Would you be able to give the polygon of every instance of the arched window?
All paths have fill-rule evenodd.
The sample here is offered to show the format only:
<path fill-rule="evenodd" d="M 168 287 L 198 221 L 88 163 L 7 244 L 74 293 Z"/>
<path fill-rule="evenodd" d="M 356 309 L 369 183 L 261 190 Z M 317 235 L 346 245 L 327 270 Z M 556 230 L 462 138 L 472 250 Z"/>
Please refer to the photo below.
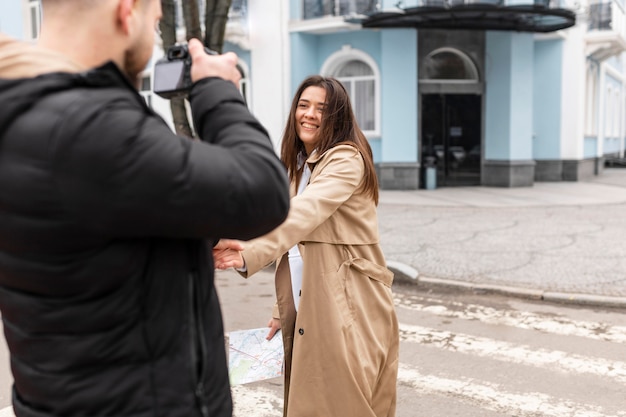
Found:
<path fill-rule="evenodd" d="M 367 131 L 374 131 L 376 127 L 375 106 L 375 86 L 376 82 L 374 74 L 372 70 L 368 65 L 361 61 L 355 60 L 350 60 L 343 65 L 334 76 L 343 83 L 350 95 L 358 121 L 362 130 Z"/>
<path fill-rule="evenodd" d="M 379 114 L 380 104 L 380 75 L 376 63 L 370 56 L 363 52 L 347 46 L 330 56 L 321 69 L 321 75 L 336 77 L 344 85 L 350 96 L 354 112 L 360 127 L 366 136 L 375 137 L 380 135 L 380 118 Z"/>
<path fill-rule="evenodd" d="M 422 65 L 420 77 L 420 82 L 476 83 L 480 81 L 478 71 L 473 61 L 467 55 L 460 51 L 453 48 L 440 48 L 433 51 L 426 56 Z"/>

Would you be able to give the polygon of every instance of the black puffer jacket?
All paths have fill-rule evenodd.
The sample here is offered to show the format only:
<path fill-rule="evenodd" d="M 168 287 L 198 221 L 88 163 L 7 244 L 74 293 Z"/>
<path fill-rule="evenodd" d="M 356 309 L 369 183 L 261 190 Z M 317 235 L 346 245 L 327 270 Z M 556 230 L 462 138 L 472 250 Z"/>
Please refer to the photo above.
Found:
<path fill-rule="evenodd" d="M 217 78 L 201 80 L 192 89 L 190 103 L 201 142 L 178 137 L 149 108 L 113 63 L 85 73 L 54 73 L 27 79 L 5 79 L 0 67 L 0 307 L 14 375 L 14 410 L 18 417 L 78 416 L 149 417 L 231 416 L 232 408 L 225 356 L 222 319 L 214 285 L 212 259 L 206 242 L 222 237 L 246 239 L 266 233 L 282 222 L 288 211 L 289 200 L 286 176 L 264 129 L 248 111 L 235 86 Z"/>

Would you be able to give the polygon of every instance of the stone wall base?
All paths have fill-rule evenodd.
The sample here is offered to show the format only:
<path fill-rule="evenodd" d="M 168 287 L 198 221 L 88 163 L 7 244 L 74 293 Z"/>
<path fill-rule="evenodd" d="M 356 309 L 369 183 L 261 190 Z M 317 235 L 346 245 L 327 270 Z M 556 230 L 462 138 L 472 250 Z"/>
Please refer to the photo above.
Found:
<path fill-rule="evenodd" d="M 579 181 L 586 180 L 597 175 L 601 175 L 604 168 L 604 157 L 579 160 L 514 160 L 510 161 L 488 160 L 483 163 L 481 177 L 481 184 L 485 186 L 506 187 L 519 187 L 532 186 L 534 182 Z M 387 190 L 416 190 L 420 188 L 420 163 L 377 163 L 375 167 L 379 182 L 380 189 Z"/>
<path fill-rule="evenodd" d="M 604 167 L 604 157 L 592 158 L 580 160 L 536 160 L 535 181 L 541 182 L 554 181 L 578 181 L 590 179 L 594 176 L 602 174 Z"/>
<path fill-rule="evenodd" d="M 519 187 L 532 186 L 534 182 L 535 170 L 535 160 L 518 160 L 504 161 L 488 160 L 483 163 L 481 178 L 482 185 L 486 186 L 505 187 Z"/>
<path fill-rule="evenodd" d="M 386 190 L 417 190 L 419 187 L 419 180 L 420 164 L 416 162 L 417 163 L 380 163 L 376 164 L 376 171 L 379 183 L 379 188 Z"/>

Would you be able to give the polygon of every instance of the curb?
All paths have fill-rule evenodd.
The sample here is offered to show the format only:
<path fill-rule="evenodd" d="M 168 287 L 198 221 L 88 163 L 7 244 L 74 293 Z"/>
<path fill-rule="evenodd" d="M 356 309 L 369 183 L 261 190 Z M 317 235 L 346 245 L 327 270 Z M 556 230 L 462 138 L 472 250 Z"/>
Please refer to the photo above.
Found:
<path fill-rule="evenodd" d="M 387 266 L 394 274 L 394 282 L 399 282 L 417 285 L 421 283 L 434 286 L 439 286 L 452 287 L 463 290 L 478 291 L 543 301 L 564 304 L 595 306 L 615 308 L 626 308 L 626 297 L 607 296 L 576 293 L 567 293 L 523 288 L 510 286 L 489 284 L 483 284 L 464 281 L 427 277 L 419 277 L 418 271 L 408 265 L 393 261 L 387 261 Z"/>
<path fill-rule="evenodd" d="M 387 260 L 386 263 L 388 269 L 394 273 L 394 283 L 399 281 L 404 283 L 417 284 L 419 274 L 417 270 L 410 266 L 399 262 Z"/>

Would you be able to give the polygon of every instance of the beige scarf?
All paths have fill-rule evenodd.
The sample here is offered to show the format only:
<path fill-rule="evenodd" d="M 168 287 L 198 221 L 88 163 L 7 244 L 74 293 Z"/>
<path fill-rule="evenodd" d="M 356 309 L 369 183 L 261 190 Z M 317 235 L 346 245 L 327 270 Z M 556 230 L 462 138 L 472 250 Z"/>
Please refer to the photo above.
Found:
<path fill-rule="evenodd" d="M 86 70 L 66 57 L 60 54 L 32 44 L 16 40 L 0 32 L 0 78 L 10 79 L 23 78 L 30 78 L 47 73 L 56 72 L 80 72 Z"/>

